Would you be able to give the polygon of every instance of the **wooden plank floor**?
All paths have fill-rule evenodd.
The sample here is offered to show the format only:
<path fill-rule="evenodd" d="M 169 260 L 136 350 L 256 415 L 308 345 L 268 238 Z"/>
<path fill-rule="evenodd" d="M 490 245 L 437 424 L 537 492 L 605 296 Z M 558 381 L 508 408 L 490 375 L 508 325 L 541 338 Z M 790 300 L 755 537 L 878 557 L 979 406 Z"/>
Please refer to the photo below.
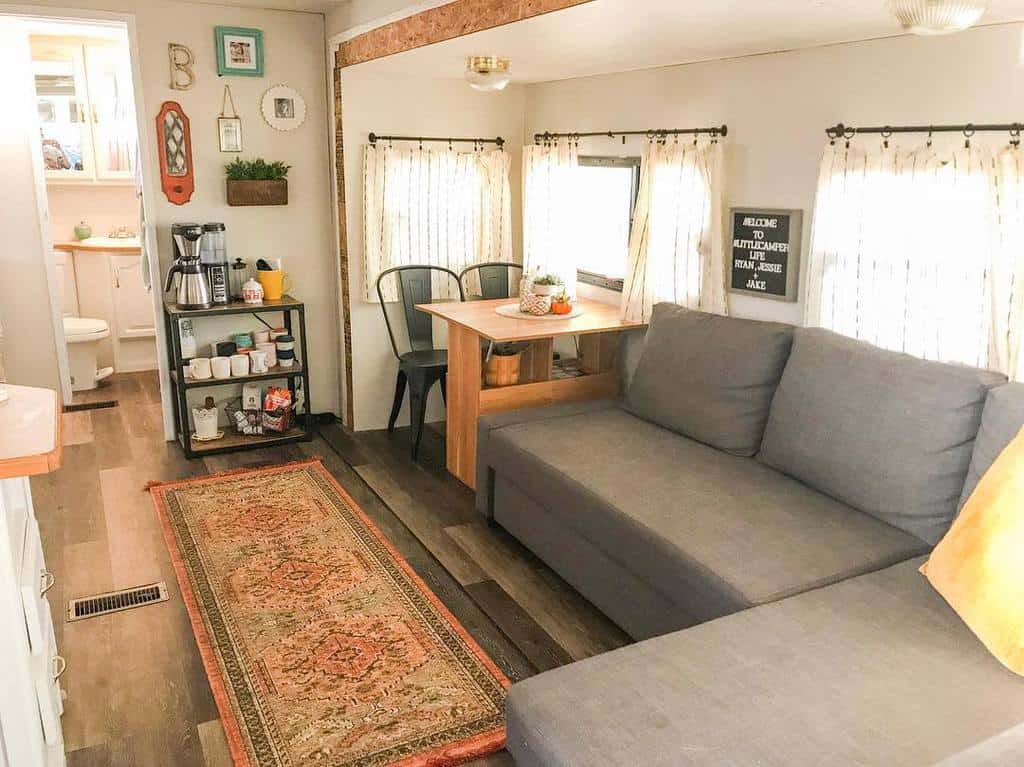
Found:
<path fill-rule="evenodd" d="M 69 663 L 63 681 L 67 696 L 63 725 L 70 767 L 228 767 L 231 762 L 217 712 L 145 484 L 317 455 L 432 589 L 513 681 L 629 642 L 627 637 L 542 563 L 501 530 L 489 528 L 473 510 L 473 493 L 445 472 L 442 429 L 431 429 L 425 434 L 419 464 L 410 461 L 408 430 L 352 434 L 337 426 L 323 427 L 315 441 L 187 461 L 177 444 L 164 442 L 156 373 L 114 375 L 103 388 L 76 396 L 76 403 L 117 399 L 118 406 L 64 414 L 64 464 L 58 472 L 31 480 L 48 566 L 58 579 L 49 594 L 59 648 Z M 63 615 L 67 599 L 155 581 L 166 580 L 172 597 L 165 603 L 68 624 Z M 472 762 L 473 767 L 511 767 L 511 759 L 505 753 Z"/>

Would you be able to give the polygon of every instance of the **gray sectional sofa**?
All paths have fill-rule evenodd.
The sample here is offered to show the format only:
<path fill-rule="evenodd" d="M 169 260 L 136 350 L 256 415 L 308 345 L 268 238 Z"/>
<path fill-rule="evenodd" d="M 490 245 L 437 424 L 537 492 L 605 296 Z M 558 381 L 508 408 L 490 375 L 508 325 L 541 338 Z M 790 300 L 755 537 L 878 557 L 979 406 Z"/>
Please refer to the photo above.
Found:
<path fill-rule="evenodd" d="M 507 699 L 508 747 L 519 767 L 584 767 L 648 765 L 778 767 L 847 765 L 975 767 L 1024 762 L 1024 681 L 996 662 L 918 571 L 929 549 L 940 539 L 980 476 L 1024 423 L 1024 386 L 987 371 L 923 361 L 816 329 L 720 317 L 658 304 L 625 399 L 510 412 L 481 418 L 478 437 L 477 509 L 525 544 L 640 643 L 539 675 L 513 686 Z"/>

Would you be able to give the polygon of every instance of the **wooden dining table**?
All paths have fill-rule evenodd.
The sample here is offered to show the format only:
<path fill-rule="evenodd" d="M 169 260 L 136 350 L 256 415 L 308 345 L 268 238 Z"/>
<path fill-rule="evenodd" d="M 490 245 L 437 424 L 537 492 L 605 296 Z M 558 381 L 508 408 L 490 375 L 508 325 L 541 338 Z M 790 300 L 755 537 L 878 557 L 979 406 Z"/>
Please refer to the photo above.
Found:
<path fill-rule="evenodd" d="M 512 317 L 498 314 L 497 307 L 519 303 L 515 298 L 477 301 L 418 304 L 417 309 L 446 321 L 448 330 L 446 461 L 447 470 L 472 489 L 476 483 L 476 463 L 477 421 L 481 415 L 523 408 L 615 396 L 619 392 L 620 380 L 617 363 L 621 331 L 643 327 L 645 323 L 621 320 L 619 305 L 578 298 L 574 306 L 580 315 L 564 319 Z M 513 385 L 489 387 L 484 384 L 483 368 L 489 342 L 524 342 L 528 343 L 520 359 L 519 382 Z M 576 366 L 581 375 L 561 377 L 553 366 L 554 338 L 577 335 L 578 360 Z"/>

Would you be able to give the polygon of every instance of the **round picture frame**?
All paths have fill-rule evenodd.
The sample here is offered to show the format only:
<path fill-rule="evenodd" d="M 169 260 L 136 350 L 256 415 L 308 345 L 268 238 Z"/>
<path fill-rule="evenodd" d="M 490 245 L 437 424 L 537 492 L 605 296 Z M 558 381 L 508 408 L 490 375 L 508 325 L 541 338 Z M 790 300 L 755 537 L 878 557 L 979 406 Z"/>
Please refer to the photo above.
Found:
<path fill-rule="evenodd" d="M 296 129 L 304 122 L 306 115 L 306 107 L 304 99 L 295 89 L 283 84 L 277 84 L 268 89 L 263 95 L 261 103 L 261 112 L 266 122 L 273 128 L 280 131 L 288 131 Z"/>

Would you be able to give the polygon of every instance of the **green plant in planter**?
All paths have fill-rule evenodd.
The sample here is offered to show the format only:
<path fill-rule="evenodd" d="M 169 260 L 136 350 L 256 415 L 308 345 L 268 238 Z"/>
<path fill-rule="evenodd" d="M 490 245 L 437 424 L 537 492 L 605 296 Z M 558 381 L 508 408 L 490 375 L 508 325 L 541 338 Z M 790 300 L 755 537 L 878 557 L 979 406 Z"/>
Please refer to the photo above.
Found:
<path fill-rule="evenodd" d="M 513 356 L 525 350 L 530 345 L 526 342 L 498 342 L 493 345 L 492 352 L 493 356 Z"/>
<path fill-rule="evenodd" d="M 545 275 L 538 275 L 533 280 L 533 284 L 537 285 L 556 286 L 562 284 L 561 278 L 554 274 L 547 274 Z"/>
<path fill-rule="evenodd" d="M 276 180 L 285 179 L 291 166 L 279 161 L 268 163 L 261 158 L 250 160 L 245 160 L 238 158 L 225 166 L 226 175 L 228 180 L 237 181 L 250 180 Z"/>

